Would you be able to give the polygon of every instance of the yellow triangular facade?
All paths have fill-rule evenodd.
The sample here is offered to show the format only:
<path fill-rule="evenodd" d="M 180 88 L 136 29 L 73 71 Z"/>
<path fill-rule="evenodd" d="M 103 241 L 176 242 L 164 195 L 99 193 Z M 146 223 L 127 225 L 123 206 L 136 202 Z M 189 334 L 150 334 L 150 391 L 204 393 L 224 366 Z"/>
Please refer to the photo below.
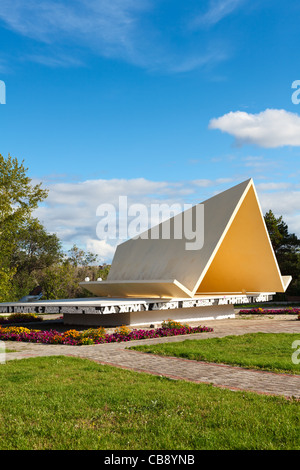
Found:
<path fill-rule="evenodd" d="M 261 211 L 253 184 L 251 183 L 247 189 L 242 202 L 225 235 L 214 257 L 211 261 L 206 273 L 197 290 L 197 294 L 210 293 L 239 293 L 262 292 L 281 292 L 285 291 L 282 279 Z"/>

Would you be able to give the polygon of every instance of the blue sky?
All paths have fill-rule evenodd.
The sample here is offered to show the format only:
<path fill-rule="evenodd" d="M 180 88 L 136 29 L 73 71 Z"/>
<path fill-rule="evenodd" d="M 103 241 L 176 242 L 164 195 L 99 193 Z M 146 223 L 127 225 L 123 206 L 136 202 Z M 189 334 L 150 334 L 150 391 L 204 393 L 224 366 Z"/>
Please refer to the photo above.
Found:
<path fill-rule="evenodd" d="M 167 202 L 196 203 L 250 177 L 254 179 L 263 210 L 272 209 L 276 215 L 282 215 L 292 231 L 300 235 L 299 157 L 300 153 L 300 105 L 292 103 L 292 83 L 300 78 L 298 51 L 299 40 L 300 3 L 295 1 L 269 0 L 192 0 L 185 2 L 174 0 L 74 0 L 70 2 L 62 0 L 0 0 L 0 79 L 6 83 L 6 105 L 0 105 L 1 141 L 0 152 L 4 155 L 10 154 L 25 162 L 33 181 L 41 181 L 49 190 L 48 201 L 36 212 L 49 230 L 56 232 L 67 246 L 76 243 L 98 253 L 102 260 L 109 260 L 114 252 L 114 243 L 96 239 L 97 205 L 107 202 L 116 203 L 119 195 L 127 195 L 132 203 L 142 202 L 146 204 L 162 199 Z"/>

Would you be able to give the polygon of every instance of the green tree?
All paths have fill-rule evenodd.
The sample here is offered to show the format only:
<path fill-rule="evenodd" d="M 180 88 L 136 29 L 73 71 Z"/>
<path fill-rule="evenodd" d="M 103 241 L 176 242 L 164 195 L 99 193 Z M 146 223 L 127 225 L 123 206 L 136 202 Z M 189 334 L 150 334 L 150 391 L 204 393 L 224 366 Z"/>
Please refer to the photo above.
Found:
<path fill-rule="evenodd" d="M 82 249 L 81 249 L 74 244 L 72 248 L 68 251 L 67 257 L 67 261 L 72 265 L 77 267 L 80 266 L 87 266 L 94 265 L 98 260 L 98 256 L 94 254 L 91 252 L 86 252 Z"/>
<path fill-rule="evenodd" d="M 29 220 L 20 228 L 16 234 L 15 243 L 15 249 L 11 257 L 11 265 L 16 271 L 13 283 L 14 285 L 14 296 L 16 300 L 28 294 L 39 282 L 39 274 L 38 272 L 60 261 L 63 257 L 63 253 L 61 247 L 61 243 L 55 234 L 49 234 L 37 219 L 35 218 Z"/>
<path fill-rule="evenodd" d="M 76 272 L 76 268 L 68 263 L 64 262 L 65 263 L 55 264 L 44 269 L 39 273 L 38 277 L 39 285 L 41 286 L 43 294 L 43 299 L 51 300 L 52 299 L 63 299 L 72 298 L 76 297 L 76 292 L 79 288 L 77 280 Z"/>
<path fill-rule="evenodd" d="M 110 269 L 111 265 L 106 265 L 106 264 L 102 266 L 99 266 L 99 270 L 97 274 L 97 278 L 101 278 L 102 280 L 106 280 L 108 276 Z"/>
<path fill-rule="evenodd" d="M 0 266 L 0 302 L 4 302 L 12 300 L 11 299 L 12 281 L 15 274 L 15 270 L 13 269 L 9 269 L 1 268 Z"/>
<path fill-rule="evenodd" d="M 98 256 L 88 251 L 85 251 L 73 244 L 73 247 L 58 261 L 41 270 L 37 277 L 38 283 L 42 288 L 44 299 L 54 299 L 88 297 L 93 295 L 80 286 L 80 282 L 85 280 L 86 276 L 93 280 L 99 278 L 99 266 L 95 263 L 97 263 Z"/>
<path fill-rule="evenodd" d="M 282 274 L 285 275 L 292 275 L 293 280 L 287 291 L 288 294 L 297 294 L 300 278 L 300 239 L 293 233 L 289 233 L 288 226 L 283 220 L 282 216 L 276 217 L 270 209 L 264 217 L 274 251 Z"/>
<path fill-rule="evenodd" d="M 15 268 L 12 264 L 12 256 L 15 251 L 17 242 L 17 234 L 30 219 L 32 213 L 37 207 L 39 203 L 45 199 L 47 195 L 47 191 L 41 188 L 41 184 L 33 185 L 31 180 L 27 175 L 28 169 L 25 168 L 23 162 L 19 163 L 17 159 L 13 158 L 9 155 L 5 159 L 0 153 L 0 268 L 2 274 L 0 278 L 0 294 L 2 298 L 5 291 L 5 297 L 9 297 L 9 286 L 13 286 L 11 282 L 15 273 Z"/>
<path fill-rule="evenodd" d="M 0 153 L 0 218 L 1 234 L 8 227 L 12 230 L 27 220 L 30 216 L 33 210 L 37 208 L 38 204 L 47 197 L 47 190 L 41 189 L 41 183 L 36 185 L 31 184 L 32 181 L 26 174 L 28 170 L 24 166 L 22 161 L 21 165 L 16 158 L 12 158 L 9 154 L 6 160 Z"/>
<path fill-rule="evenodd" d="M 13 267 L 17 267 L 17 272 L 23 272 L 27 275 L 30 275 L 33 271 L 43 269 L 53 264 L 58 262 L 62 259 L 63 255 L 61 247 L 61 242 L 55 234 L 49 234 L 38 220 L 35 218 L 26 222 L 19 230 L 16 235 L 16 248 L 11 258 L 11 263 Z"/>
<path fill-rule="evenodd" d="M 99 266 L 76 266 L 72 264 L 67 260 L 65 261 L 58 264 L 54 264 L 41 271 L 38 275 L 38 284 L 42 287 L 43 295 L 43 299 L 64 299 L 86 297 L 92 297 L 93 295 L 85 289 L 80 286 L 80 282 L 84 281 L 87 276 L 92 280 L 96 280 L 99 275 Z"/>

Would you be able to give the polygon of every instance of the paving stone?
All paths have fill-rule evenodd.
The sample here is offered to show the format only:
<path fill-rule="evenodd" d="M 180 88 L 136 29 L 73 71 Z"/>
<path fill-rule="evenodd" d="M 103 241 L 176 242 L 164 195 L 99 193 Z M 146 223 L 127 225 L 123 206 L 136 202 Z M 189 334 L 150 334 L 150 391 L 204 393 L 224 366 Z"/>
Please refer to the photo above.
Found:
<path fill-rule="evenodd" d="M 7 342 L 7 348 L 16 350 L 6 354 L 6 361 L 41 356 L 65 355 L 89 359 L 100 363 L 147 373 L 200 383 L 207 383 L 233 390 L 241 390 L 274 395 L 278 395 L 300 399 L 300 375 L 282 374 L 247 369 L 220 364 L 215 364 L 169 357 L 162 357 L 125 349 L 136 344 L 151 344 L 181 341 L 187 339 L 201 339 L 258 332 L 273 333 L 299 333 L 300 340 L 300 321 L 293 315 L 270 318 L 256 318 L 242 319 L 238 317 L 234 319 L 207 321 L 204 325 L 214 327 L 214 332 L 164 338 L 159 338 L 121 343 L 81 346 L 49 345 L 29 343 Z"/>

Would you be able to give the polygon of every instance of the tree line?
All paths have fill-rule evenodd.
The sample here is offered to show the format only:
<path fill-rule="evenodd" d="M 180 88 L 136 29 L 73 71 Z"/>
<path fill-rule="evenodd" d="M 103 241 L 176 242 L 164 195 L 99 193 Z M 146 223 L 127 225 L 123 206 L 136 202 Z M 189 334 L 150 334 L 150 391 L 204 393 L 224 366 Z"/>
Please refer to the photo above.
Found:
<path fill-rule="evenodd" d="M 0 153 L 0 302 L 11 301 L 16 301 L 27 295 L 37 286 L 41 287 L 44 299 L 72 298 L 85 297 L 92 295 L 78 285 L 86 277 L 93 279 L 101 278 L 106 280 L 109 270 L 109 266 L 99 266 L 97 255 L 83 250 L 74 245 L 67 253 L 63 251 L 61 242 L 56 234 L 50 234 L 38 219 L 32 216 L 34 211 L 47 197 L 48 191 L 42 188 L 41 183 L 34 185 L 27 174 L 28 169 L 24 167 L 24 162 L 19 163 L 17 159 L 10 156 L 4 158 Z M 276 217 L 270 209 L 264 217 L 274 251 L 282 274 L 287 275 L 292 275 L 293 280 L 286 292 L 286 296 L 300 296 L 300 239 L 294 234 L 290 234 L 287 225 L 281 217 Z"/>
<path fill-rule="evenodd" d="M 42 188 L 41 184 L 33 185 L 27 174 L 28 169 L 24 167 L 24 162 L 19 163 L 17 159 L 10 156 L 4 158 L 0 153 L 0 302 L 11 301 L 16 301 L 27 295 L 37 286 L 41 287 L 44 299 L 71 298 L 85 297 L 91 295 L 78 285 L 85 277 L 106 279 L 109 270 L 108 266 L 100 267 L 97 263 L 99 257 L 90 252 L 86 252 L 74 245 L 67 253 L 63 251 L 61 242 L 56 234 L 50 234 L 38 219 L 32 216 L 34 211 L 47 197 L 48 191 Z"/>
<path fill-rule="evenodd" d="M 292 275 L 292 281 L 284 295 L 281 294 L 277 294 L 277 298 L 285 299 L 291 296 L 291 297 L 300 296 L 300 239 L 293 233 L 289 233 L 288 226 L 283 220 L 282 216 L 276 217 L 270 209 L 264 216 L 265 221 L 273 248 L 280 270 L 282 275 Z"/>

